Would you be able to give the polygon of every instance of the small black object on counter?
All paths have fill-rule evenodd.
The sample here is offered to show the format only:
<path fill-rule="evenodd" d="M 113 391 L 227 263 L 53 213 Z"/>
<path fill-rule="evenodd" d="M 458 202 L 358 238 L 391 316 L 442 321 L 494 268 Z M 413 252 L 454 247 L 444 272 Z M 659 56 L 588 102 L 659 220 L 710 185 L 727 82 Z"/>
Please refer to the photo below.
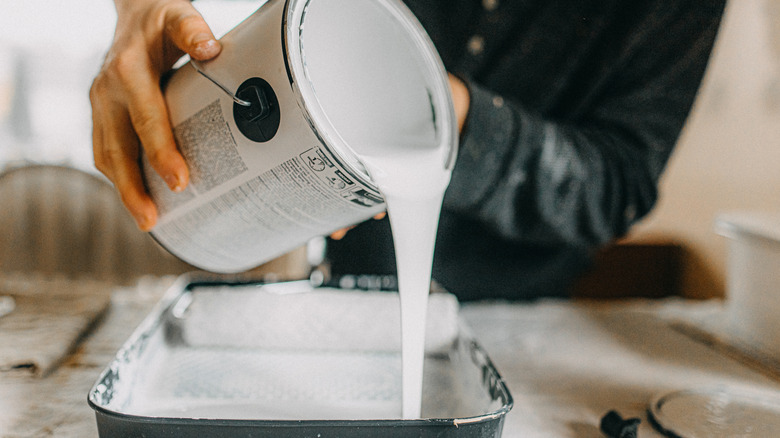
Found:
<path fill-rule="evenodd" d="M 623 419 L 619 413 L 613 410 L 607 413 L 601 420 L 600 425 L 600 430 L 606 435 L 611 438 L 636 438 L 638 427 L 641 421 L 639 418 L 635 418 Z"/>

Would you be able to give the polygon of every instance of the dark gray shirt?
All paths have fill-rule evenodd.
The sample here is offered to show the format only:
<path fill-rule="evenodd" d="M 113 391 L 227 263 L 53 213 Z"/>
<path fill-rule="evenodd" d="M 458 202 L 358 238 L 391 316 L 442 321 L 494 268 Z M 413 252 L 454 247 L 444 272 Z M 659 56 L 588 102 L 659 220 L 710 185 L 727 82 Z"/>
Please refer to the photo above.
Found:
<path fill-rule="evenodd" d="M 433 277 L 463 300 L 487 297 L 522 298 L 566 295 L 571 282 L 587 266 L 593 250 L 625 234 L 631 225 L 650 212 L 657 199 L 657 183 L 689 112 L 707 64 L 726 0 L 640 0 L 633 2 L 603 0 L 406 0 L 433 40 L 448 70 L 465 80 L 470 90 L 471 104 L 456 163 L 444 203 L 437 239 Z M 329 242 L 328 254 L 334 274 L 387 274 L 395 269 L 389 225 L 385 220 L 363 223 L 338 242 Z"/>

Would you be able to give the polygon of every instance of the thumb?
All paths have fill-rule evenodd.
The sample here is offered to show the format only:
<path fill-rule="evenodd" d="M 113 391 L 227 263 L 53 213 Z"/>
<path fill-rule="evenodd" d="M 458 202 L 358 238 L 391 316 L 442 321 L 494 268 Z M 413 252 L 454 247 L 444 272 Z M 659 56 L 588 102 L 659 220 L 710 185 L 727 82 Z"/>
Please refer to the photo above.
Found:
<path fill-rule="evenodd" d="M 176 46 L 196 60 L 207 60 L 213 58 L 219 54 L 221 47 L 208 25 L 197 10 L 188 2 L 174 2 L 176 4 L 166 11 L 165 18 L 165 31 L 168 37 Z"/>

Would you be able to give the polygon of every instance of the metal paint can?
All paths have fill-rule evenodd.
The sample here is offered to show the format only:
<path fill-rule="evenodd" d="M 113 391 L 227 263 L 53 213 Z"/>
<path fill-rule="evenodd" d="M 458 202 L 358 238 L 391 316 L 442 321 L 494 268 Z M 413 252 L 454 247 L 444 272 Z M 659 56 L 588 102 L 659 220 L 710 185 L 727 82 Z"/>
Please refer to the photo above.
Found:
<path fill-rule="evenodd" d="M 247 270 L 305 244 L 309 240 L 373 217 L 385 209 L 385 201 L 360 160 L 361 145 L 378 144 L 388 148 L 411 139 L 447 149 L 445 166 L 449 169 L 454 163 L 457 133 L 447 76 L 437 52 L 419 22 L 400 0 L 270 0 L 221 39 L 223 50 L 215 60 L 199 64 L 187 63 L 172 74 L 164 89 L 176 141 L 190 168 L 191 184 L 181 193 L 172 193 L 144 159 L 144 175 L 148 189 L 161 215 L 151 234 L 167 250 L 192 265 L 209 271 L 230 273 Z"/>

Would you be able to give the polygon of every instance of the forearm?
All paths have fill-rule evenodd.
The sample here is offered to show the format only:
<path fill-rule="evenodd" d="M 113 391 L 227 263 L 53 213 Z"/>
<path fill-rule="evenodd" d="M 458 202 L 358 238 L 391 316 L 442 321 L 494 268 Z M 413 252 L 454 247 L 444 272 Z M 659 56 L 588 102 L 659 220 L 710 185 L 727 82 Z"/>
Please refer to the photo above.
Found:
<path fill-rule="evenodd" d="M 566 80 L 568 97 L 531 111 L 519 97 L 514 99 L 489 89 L 472 80 L 467 83 L 470 94 L 469 112 L 462 134 L 459 154 L 443 207 L 478 221 L 507 240 L 560 245 L 598 245 L 620 236 L 651 210 L 657 199 L 657 183 L 690 111 L 706 67 L 719 24 L 723 3 L 714 1 L 710 3 L 676 2 L 673 8 L 653 3 L 653 12 L 641 19 L 607 50 L 596 51 L 572 72 L 556 76 Z M 498 85 L 510 90 L 516 89 L 510 81 Z"/>
<path fill-rule="evenodd" d="M 672 150 L 677 131 L 669 129 L 665 137 L 646 142 L 614 126 L 596 124 L 582 125 L 554 121 L 530 112 L 517 103 L 470 83 L 471 107 L 458 158 L 445 201 L 446 208 L 480 221 L 507 239 L 541 243 L 561 243 L 585 245 L 601 244 L 625 233 L 634 222 L 649 212 L 656 200 L 656 185 L 662 168 Z"/>

